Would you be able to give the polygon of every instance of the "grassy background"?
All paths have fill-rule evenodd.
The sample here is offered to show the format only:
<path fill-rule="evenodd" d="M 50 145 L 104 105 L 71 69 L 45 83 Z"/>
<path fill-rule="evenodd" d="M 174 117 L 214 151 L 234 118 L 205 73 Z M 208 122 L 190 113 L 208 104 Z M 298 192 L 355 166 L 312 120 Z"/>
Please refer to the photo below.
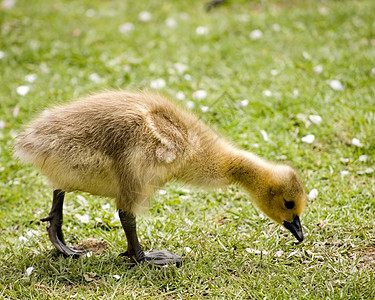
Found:
<path fill-rule="evenodd" d="M 17 0 L 12 8 L 5 7 L 13 1 L 3 0 L 0 12 L 0 259 L 0 297 L 11 299 L 38 299 L 199 298 L 203 297 L 276 299 L 371 298 L 374 292 L 375 224 L 374 134 L 375 130 L 375 24 L 374 20 L 375 2 L 371 0 L 347 1 L 277 1 L 231 1 L 207 14 L 204 10 L 204 1 L 97 1 L 75 1 Z M 196 104 L 193 109 L 216 129 L 242 147 L 272 160 L 288 161 L 300 171 L 309 193 L 315 187 L 320 194 L 309 203 L 302 219 L 306 240 L 297 246 L 292 235 L 261 215 L 244 193 L 235 187 L 209 192 L 171 184 L 153 198 L 150 211 L 138 219 L 139 237 L 145 249 L 166 249 L 185 257 L 184 266 L 157 270 L 142 266 L 130 269 L 127 262 L 116 256 L 126 248 L 125 238 L 119 221 L 114 218 L 115 207 L 112 201 L 84 194 L 68 194 L 64 210 L 66 239 L 73 245 L 90 236 L 106 241 L 109 247 L 103 254 L 75 259 L 64 259 L 56 254 L 39 219 L 48 213 L 51 203 L 51 191 L 37 171 L 14 160 L 11 155 L 14 138 L 25 123 L 48 106 L 96 91 L 114 88 L 145 89 L 156 79 L 164 79 L 167 85 L 161 90 L 174 99 L 180 90 L 186 97 L 181 106 Z M 207 99 L 198 100 L 192 96 L 195 90 L 206 90 Z M 322 116 L 321 125 L 313 125 L 307 117 L 312 114 Z M 331 80 L 340 80 L 344 89 L 338 92 L 330 87 Z M 138 18 L 141 11 L 149 11 L 152 19 L 145 23 Z M 314 134 L 316 140 L 311 144 L 301 143 L 301 137 Z M 24 96 L 17 94 L 17 86 L 30 86 L 29 92 Z M 261 39 L 253 40 L 249 34 L 258 28 L 262 33 Z M 132 23 L 133 30 L 123 33 L 119 29 L 124 23 Z M 31 83 L 24 78 L 36 73 L 37 79 Z M 354 137 L 364 145 L 358 148 L 351 143 Z M 238 102 L 248 99 L 248 106 L 238 108 Z M 269 141 L 262 139 L 261 129 L 267 132 Z M 86 214 L 89 222 L 83 223 L 79 217 Z M 196 34 L 201 25 L 206 34 Z M 25 271 L 30 267 L 34 268 L 30 276 Z M 176 67 L 176 63 L 183 64 L 186 70 Z M 366 161 L 359 160 L 362 154 L 368 156 Z M 316 72 L 316 66 L 322 66 L 322 72 Z"/>

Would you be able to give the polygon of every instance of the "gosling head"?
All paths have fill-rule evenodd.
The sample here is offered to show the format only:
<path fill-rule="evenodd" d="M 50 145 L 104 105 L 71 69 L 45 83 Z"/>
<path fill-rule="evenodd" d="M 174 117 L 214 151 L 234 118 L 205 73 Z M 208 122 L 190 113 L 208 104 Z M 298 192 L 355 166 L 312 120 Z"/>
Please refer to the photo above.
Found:
<path fill-rule="evenodd" d="M 262 211 L 272 219 L 286 228 L 294 235 L 299 242 L 302 242 L 304 238 L 301 223 L 299 218 L 306 205 L 306 196 L 303 185 L 296 171 L 291 167 L 283 165 L 275 165 L 270 173 L 264 183 L 263 189 L 258 190 L 259 193 L 253 196 Z"/>

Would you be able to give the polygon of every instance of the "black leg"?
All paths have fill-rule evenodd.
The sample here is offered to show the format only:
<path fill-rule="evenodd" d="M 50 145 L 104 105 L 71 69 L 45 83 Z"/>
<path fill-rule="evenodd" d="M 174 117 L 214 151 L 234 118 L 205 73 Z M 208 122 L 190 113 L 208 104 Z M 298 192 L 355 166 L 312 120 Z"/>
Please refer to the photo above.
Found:
<path fill-rule="evenodd" d="M 137 262 L 142 262 L 145 260 L 145 256 L 138 239 L 136 229 L 136 219 L 134 215 L 130 213 L 125 212 L 121 210 L 119 210 L 119 215 L 127 240 L 128 245 L 128 249 L 126 253 L 125 254 L 133 260 Z"/>
<path fill-rule="evenodd" d="M 181 265 L 182 261 L 181 257 L 167 251 L 163 250 L 151 250 L 144 252 L 141 247 L 137 236 L 136 227 L 136 220 L 134 215 L 120 210 L 119 215 L 121 222 L 125 232 L 128 244 L 128 250 L 123 254 L 129 257 L 134 261 L 139 263 L 144 262 L 149 262 L 161 266 L 171 264 Z"/>
<path fill-rule="evenodd" d="M 65 243 L 62 231 L 63 217 L 63 205 L 64 197 L 65 193 L 60 190 L 54 190 L 53 195 L 53 201 L 51 210 L 48 216 L 40 220 L 47 223 L 47 229 L 49 237 L 52 243 L 56 248 L 59 251 L 63 254 L 67 256 L 74 256 L 81 255 L 87 251 L 76 249 L 77 248 L 67 246 Z"/>

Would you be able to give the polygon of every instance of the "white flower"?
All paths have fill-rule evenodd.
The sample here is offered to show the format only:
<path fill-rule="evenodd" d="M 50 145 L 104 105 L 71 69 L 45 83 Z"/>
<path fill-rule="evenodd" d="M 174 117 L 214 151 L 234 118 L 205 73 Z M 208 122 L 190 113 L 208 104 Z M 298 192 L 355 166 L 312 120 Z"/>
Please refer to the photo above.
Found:
<path fill-rule="evenodd" d="M 236 104 L 237 107 L 247 107 L 249 103 L 249 100 L 247 99 L 243 99 L 245 100 L 238 101 Z"/>
<path fill-rule="evenodd" d="M 192 249 L 189 247 L 185 247 L 184 250 L 188 253 L 192 252 Z"/>
<path fill-rule="evenodd" d="M 293 256 L 297 254 L 298 252 L 298 250 L 296 250 L 292 252 L 286 257 L 288 258 Z"/>
<path fill-rule="evenodd" d="M 150 21 L 152 17 L 150 12 L 146 11 L 143 11 L 139 13 L 138 17 L 140 21 L 144 22 L 148 22 Z"/>
<path fill-rule="evenodd" d="M 320 125 L 322 121 L 322 118 L 318 115 L 309 115 L 309 118 L 312 123 L 316 125 Z"/>
<path fill-rule="evenodd" d="M 167 27 L 174 28 L 177 26 L 177 23 L 175 19 L 171 18 L 167 18 L 165 22 Z"/>
<path fill-rule="evenodd" d="M 351 141 L 351 144 L 355 146 L 360 148 L 364 146 L 363 145 L 357 138 L 353 138 Z"/>
<path fill-rule="evenodd" d="M 193 222 L 187 218 L 184 219 L 184 220 L 187 225 L 192 226 L 193 224 Z"/>
<path fill-rule="evenodd" d="M 324 16 L 328 14 L 328 8 L 323 6 L 324 7 L 319 7 L 318 11 L 319 11 L 320 14 Z"/>
<path fill-rule="evenodd" d="M 81 205 L 82 206 L 86 206 L 88 205 L 88 201 L 87 200 L 84 196 L 80 195 L 77 195 L 77 199 Z"/>
<path fill-rule="evenodd" d="M 30 267 L 26 269 L 26 273 L 28 277 L 31 275 L 34 269 L 34 267 Z"/>
<path fill-rule="evenodd" d="M 112 276 L 114 277 L 114 278 L 118 280 L 121 278 L 120 275 L 116 275 L 118 274 Z"/>
<path fill-rule="evenodd" d="M 129 65 L 124 65 L 123 67 L 123 71 L 127 73 L 129 73 L 131 70 L 131 66 Z"/>
<path fill-rule="evenodd" d="M 4 51 L 0 51 L 0 59 L 4 58 L 5 54 L 5 52 Z"/>
<path fill-rule="evenodd" d="M 270 252 L 266 251 L 261 251 L 256 249 L 250 248 L 246 248 L 245 250 L 249 253 L 260 254 L 264 254 L 266 255 Z"/>
<path fill-rule="evenodd" d="M 276 23 L 272 25 L 272 29 L 276 32 L 279 32 L 281 29 L 280 25 Z"/>
<path fill-rule="evenodd" d="M 165 191 L 166 190 L 161 189 L 157 192 L 161 195 L 164 195 L 168 193 Z"/>
<path fill-rule="evenodd" d="M 248 106 L 249 102 L 249 100 L 247 99 L 243 99 L 245 100 L 241 100 L 240 103 L 241 106 L 244 107 Z"/>
<path fill-rule="evenodd" d="M 189 109 L 193 109 L 195 107 L 195 103 L 193 101 L 189 101 L 186 103 L 186 107 Z"/>
<path fill-rule="evenodd" d="M 274 76 L 278 75 L 279 73 L 279 71 L 274 69 L 273 68 L 270 72 L 271 75 Z"/>
<path fill-rule="evenodd" d="M 209 33 L 209 29 L 207 27 L 203 26 L 200 26 L 196 28 L 196 34 L 201 35 L 207 35 Z"/>
<path fill-rule="evenodd" d="M 37 75 L 35 74 L 29 74 L 27 75 L 26 75 L 24 79 L 26 79 L 24 80 L 30 83 L 34 82 L 37 78 Z"/>
<path fill-rule="evenodd" d="M 197 90 L 193 92 L 193 98 L 197 100 L 202 100 L 206 98 L 207 96 L 207 92 L 204 90 Z"/>
<path fill-rule="evenodd" d="M 0 129 L 4 129 L 6 125 L 4 121 L 2 120 L 0 120 Z"/>
<path fill-rule="evenodd" d="M 40 232 L 32 229 L 31 229 L 27 231 L 26 234 L 27 236 L 31 238 L 31 237 L 35 236 L 39 236 L 40 234 Z"/>
<path fill-rule="evenodd" d="M 343 163 L 348 163 L 349 162 L 349 158 L 340 158 L 340 161 Z"/>
<path fill-rule="evenodd" d="M 178 100 L 183 100 L 187 97 L 185 95 L 182 91 L 178 91 L 180 92 L 177 92 L 176 97 Z"/>
<path fill-rule="evenodd" d="M 265 90 L 262 92 L 263 96 L 270 97 L 272 96 L 272 92 L 268 90 Z"/>
<path fill-rule="evenodd" d="M 294 89 L 293 91 L 293 95 L 296 97 L 298 97 L 299 93 L 299 90 L 298 89 Z"/>
<path fill-rule="evenodd" d="M 200 107 L 202 112 L 208 112 L 209 111 L 209 107 L 207 106 L 202 106 Z"/>
<path fill-rule="evenodd" d="M 249 253 L 261 254 L 260 253 L 262 252 L 260 250 L 249 248 L 244 249 Z"/>
<path fill-rule="evenodd" d="M 106 210 L 110 208 L 110 204 L 109 203 L 105 203 L 107 204 L 102 205 L 102 209 L 105 210 Z"/>
<path fill-rule="evenodd" d="M 29 239 L 24 236 L 20 236 L 19 239 L 19 241 L 23 242 L 27 242 L 28 240 Z"/>
<path fill-rule="evenodd" d="M 301 138 L 301 141 L 305 143 L 312 144 L 314 142 L 315 138 L 315 136 L 311 134 L 308 135 Z"/>
<path fill-rule="evenodd" d="M 311 58 L 310 54 L 308 52 L 304 51 L 303 50 L 302 55 L 306 60 L 310 60 Z"/>
<path fill-rule="evenodd" d="M 370 174 L 374 172 L 374 169 L 372 168 L 366 168 L 364 172 L 367 174 Z"/>
<path fill-rule="evenodd" d="M 81 221 L 81 222 L 86 224 L 89 223 L 89 219 L 90 219 L 89 215 L 85 214 L 84 215 L 78 214 L 76 214 L 75 217 Z"/>
<path fill-rule="evenodd" d="M 345 170 L 344 170 L 340 172 L 342 176 L 345 176 L 349 175 L 349 171 Z"/>
<path fill-rule="evenodd" d="M 261 30 L 257 29 L 253 30 L 250 34 L 250 38 L 253 40 L 257 40 L 261 38 L 262 38 L 263 34 Z"/>
<path fill-rule="evenodd" d="M 178 63 L 180 62 L 174 64 L 174 68 L 176 69 L 179 74 L 183 74 L 186 70 L 188 70 L 189 67 L 186 65 L 182 63 Z"/>
<path fill-rule="evenodd" d="M 362 155 L 357 159 L 362 162 L 368 161 L 366 160 L 368 159 L 367 155 Z"/>
<path fill-rule="evenodd" d="M 131 31 L 134 30 L 135 27 L 133 23 L 128 22 L 126 23 L 125 23 L 119 26 L 119 32 L 123 34 Z"/>
<path fill-rule="evenodd" d="M 309 200 L 313 200 L 317 197 L 319 193 L 317 189 L 315 188 L 313 189 L 309 192 L 308 197 Z"/>
<path fill-rule="evenodd" d="M 2 8 L 5 9 L 10 9 L 14 7 L 16 3 L 16 0 L 3 0 L 2 3 Z"/>
<path fill-rule="evenodd" d="M 181 195 L 179 198 L 182 200 L 190 200 L 192 197 L 193 196 L 187 195 Z"/>
<path fill-rule="evenodd" d="M 314 67 L 313 70 L 315 73 L 320 74 L 323 72 L 323 66 L 322 65 L 318 65 Z"/>
<path fill-rule="evenodd" d="M 30 88 L 30 87 L 26 85 L 22 85 L 18 87 L 17 87 L 16 91 L 18 95 L 23 96 L 24 96 L 29 92 Z"/>
<path fill-rule="evenodd" d="M 329 83 L 330 86 L 333 90 L 338 91 L 342 91 L 344 89 L 343 86 L 340 81 L 336 80 L 331 80 Z"/>
<path fill-rule="evenodd" d="M 89 80 L 95 83 L 99 84 L 102 80 L 102 79 L 97 73 L 93 73 L 89 75 Z"/>
<path fill-rule="evenodd" d="M 266 131 L 264 130 L 260 130 L 260 132 L 264 141 L 267 142 L 269 141 L 268 135 Z"/>
<path fill-rule="evenodd" d="M 192 78 L 190 74 L 186 74 L 185 73 L 184 78 L 186 81 L 191 81 Z"/>
<path fill-rule="evenodd" d="M 279 250 L 277 252 L 276 250 L 275 257 L 281 257 L 284 252 L 285 251 Z"/>
<path fill-rule="evenodd" d="M 156 79 L 152 81 L 151 80 L 150 87 L 153 89 L 161 89 L 165 87 L 166 85 L 166 83 L 164 79 L 160 78 Z"/>

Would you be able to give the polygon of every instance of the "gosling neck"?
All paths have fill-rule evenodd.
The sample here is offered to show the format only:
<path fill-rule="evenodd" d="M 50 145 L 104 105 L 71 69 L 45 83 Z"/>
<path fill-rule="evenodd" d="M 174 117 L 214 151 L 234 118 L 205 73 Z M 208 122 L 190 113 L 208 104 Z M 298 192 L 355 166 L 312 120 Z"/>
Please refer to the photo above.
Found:
<path fill-rule="evenodd" d="M 266 185 L 268 186 L 272 177 L 272 170 L 273 168 L 271 163 L 261 158 L 250 152 L 239 150 L 233 152 L 233 157 L 230 162 L 227 168 L 226 172 L 229 180 L 232 184 L 237 184 L 242 186 L 248 190 L 252 195 L 257 194 L 263 193 L 265 191 Z"/>

